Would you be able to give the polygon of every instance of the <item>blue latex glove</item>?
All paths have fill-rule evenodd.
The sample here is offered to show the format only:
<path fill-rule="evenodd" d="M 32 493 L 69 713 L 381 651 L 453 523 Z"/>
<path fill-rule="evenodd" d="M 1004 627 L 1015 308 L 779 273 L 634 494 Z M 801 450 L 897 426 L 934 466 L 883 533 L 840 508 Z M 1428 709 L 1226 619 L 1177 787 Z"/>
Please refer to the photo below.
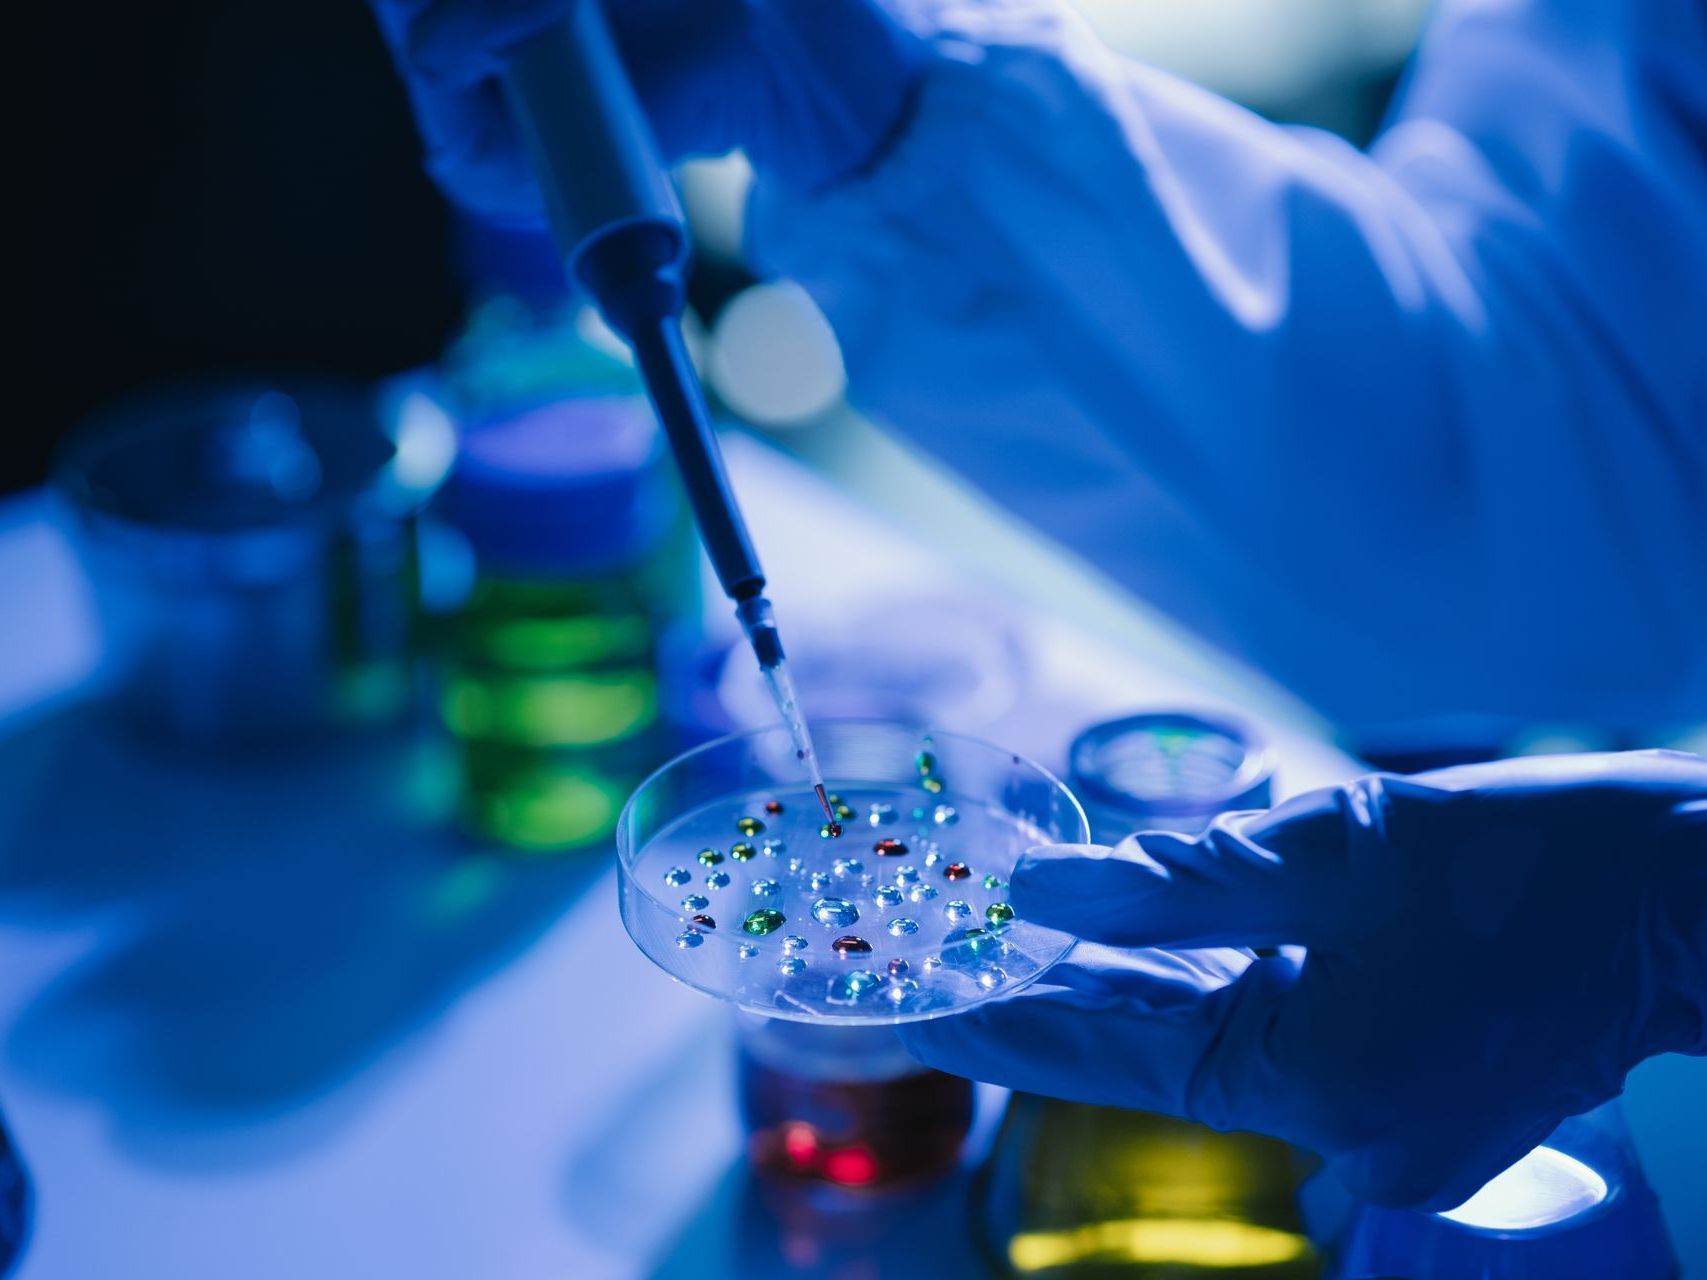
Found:
<path fill-rule="evenodd" d="M 1012 877 L 1012 901 L 1023 917 L 1117 947 L 1176 946 L 1213 949 L 1175 954 L 1083 944 L 1027 991 L 954 1017 L 903 1028 L 910 1049 L 929 1065 L 1050 1096 L 1166 1112 L 1217 1127 L 1267 1132 L 1323 1154 L 1352 1190 L 1376 1202 L 1439 1209 L 1454 1206 L 1544 1138 L 1559 1121 L 1617 1095 L 1630 1068 L 1658 1052 L 1707 1053 L 1707 761 L 1677 752 L 1531 758 L 1401 778 L 1381 775 L 1299 797 L 1267 813 L 1227 815 L 1200 839 L 1145 833 L 1112 850 L 1081 846 L 1035 850 Z M 1258 960 L 1242 947 L 1286 947 L 1281 954 Z"/>
<path fill-rule="evenodd" d="M 741 145 L 758 167 L 801 188 L 814 189 L 865 165 L 897 126 L 925 57 L 925 45 L 873 0 L 621 0 L 606 6 L 614 34 L 667 159 L 719 154 Z M 496 80 L 505 49 L 563 17 L 569 0 L 371 0 L 409 89 L 434 177 L 455 201 L 493 220 L 528 223 L 543 219 L 542 205 Z"/>

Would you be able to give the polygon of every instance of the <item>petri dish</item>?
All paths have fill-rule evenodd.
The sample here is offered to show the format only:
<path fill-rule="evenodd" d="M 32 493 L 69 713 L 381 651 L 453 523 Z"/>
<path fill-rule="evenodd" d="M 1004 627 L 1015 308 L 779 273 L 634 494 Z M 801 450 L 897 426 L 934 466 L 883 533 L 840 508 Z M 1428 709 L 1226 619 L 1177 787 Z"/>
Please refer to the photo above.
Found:
<path fill-rule="evenodd" d="M 626 928 L 642 951 L 675 979 L 751 1012 L 791 1020 L 848 1024 L 892 1024 L 949 1015 L 1025 987 L 1068 951 L 1074 938 L 1015 917 L 1005 892 L 1014 864 L 1036 844 L 1088 840 L 1085 814 L 1064 784 L 1032 760 L 976 739 L 879 721 L 820 720 L 812 728 L 826 782 L 839 805 L 841 835 L 830 834 L 782 725 L 717 739 L 668 763 L 637 788 L 618 825 L 620 907 Z"/>

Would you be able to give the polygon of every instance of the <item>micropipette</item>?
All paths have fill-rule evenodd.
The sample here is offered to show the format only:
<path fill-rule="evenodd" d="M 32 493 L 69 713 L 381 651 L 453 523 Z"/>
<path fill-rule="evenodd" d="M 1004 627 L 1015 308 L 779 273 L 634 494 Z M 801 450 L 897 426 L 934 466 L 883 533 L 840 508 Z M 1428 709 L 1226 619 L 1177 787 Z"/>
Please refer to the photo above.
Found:
<path fill-rule="evenodd" d="M 504 94 L 523 136 L 569 276 L 593 298 L 608 324 L 631 346 L 644 384 L 676 460 L 699 530 L 722 589 L 729 597 L 830 826 L 839 833 L 788 668 L 759 562 L 730 486 L 701 385 L 683 341 L 680 319 L 684 306 L 688 240 L 683 214 L 649 127 L 605 20 L 599 0 L 570 0 L 565 18 L 511 48 L 501 75 Z"/>

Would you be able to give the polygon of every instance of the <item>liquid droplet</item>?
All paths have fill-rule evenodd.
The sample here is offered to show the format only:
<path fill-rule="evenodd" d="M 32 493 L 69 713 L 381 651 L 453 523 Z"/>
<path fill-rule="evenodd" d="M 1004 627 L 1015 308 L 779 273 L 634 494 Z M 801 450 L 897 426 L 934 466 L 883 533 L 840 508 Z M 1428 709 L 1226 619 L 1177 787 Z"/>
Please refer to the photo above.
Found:
<path fill-rule="evenodd" d="M 716 890 L 727 887 L 730 882 L 730 877 L 727 873 L 720 871 L 712 871 L 706 877 L 706 884 L 709 889 Z"/>
<path fill-rule="evenodd" d="M 845 822 L 852 819 L 855 815 L 853 809 L 844 803 L 834 805 L 833 810 L 835 818 Z"/>
<path fill-rule="evenodd" d="M 782 946 L 785 953 L 796 953 L 808 949 L 809 941 L 804 937 L 797 935 L 788 935 L 782 941 Z"/>
<path fill-rule="evenodd" d="M 934 886 L 923 883 L 918 883 L 911 886 L 907 895 L 910 901 L 916 904 L 926 902 L 937 896 L 937 891 Z"/>
<path fill-rule="evenodd" d="M 973 908 L 964 900 L 956 899 L 948 902 L 944 908 L 944 914 L 951 923 L 962 923 L 973 916 Z"/>
<path fill-rule="evenodd" d="M 903 978 L 891 982 L 887 985 L 886 996 L 891 1003 L 897 1006 L 902 1005 L 920 990 L 918 981 L 907 978 Z"/>
<path fill-rule="evenodd" d="M 896 814 L 893 805 L 885 803 L 874 803 L 869 806 L 868 815 L 868 821 L 871 826 L 877 827 L 893 823 L 896 819 Z"/>
<path fill-rule="evenodd" d="M 972 873 L 970 867 L 960 862 L 952 862 L 945 867 L 943 873 L 946 878 L 951 881 L 959 881 L 969 878 Z"/>
<path fill-rule="evenodd" d="M 910 812 L 910 817 L 916 822 L 925 820 L 927 812 L 923 807 L 915 806 Z"/>
<path fill-rule="evenodd" d="M 838 838 L 842 835 L 843 829 L 840 823 L 833 821 L 829 821 L 820 825 L 819 834 L 822 839 Z"/>
<path fill-rule="evenodd" d="M 809 887 L 814 891 L 821 891 L 829 887 L 832 881 L 831 874 L 820 871 L 812 873 L 809 879 Z"/>
<path fill-rule="evenodd" d="M 752 837 L 761 834 L 765 829 L 765 825 L 759 818 L 748 816 L 742 816 L 735 821 L 736 829 L 744 836 Z"/>
<path fill-rule="evenodd" d="M 738 948 L 738 954 L 741 959 L 746 960 L 754 958 L 759 955 L 759 948 L 750 944 L 743 943 Z"/>
<path fill-rule="evenodd" d="M 845 935 L 835 939 L 830 946 L 839 956 L 863 955 L 870 954 L 872 950 L 871 944 L 863 939 L 853 935 Z"/>
<path fill-rule="evenodd" d="M 944 783 L 940 778 L 933 776 L 922 778 L 921 785 L 930 794 L 940 794 L 944 789 Z"/>
<path fill-rule="evenodd" d="M 941 968 L 943 963 L 940 956 L 935 955 L 925 956 L 922 962 L 922 969 L 927 973 L 935 971 Z"/>
<path fill-rule="evenodd" d="M 792 857 L 787 860 L 786 867 L 790 873 L 797 874 L 803 871 L 806 865 L 803 859 L 796 857 Z"/>
<path fill-rule="evenodd" d="M 890 921 L 887 927 L 890 934 L 897 937 L 908 936 L 918 933 L 920 926 L 914 919 L 902 917 Z"/>
<path fill-rule="evenodd" d="M 903 958 L 897 957 L 890 960 L 887 967 L 890 975 L 894 977 L 901 977 L 906 975 L 911 967 L 908 961 Z"/>
<path fill-rule="evenodd" d="M 857 859 L 836 859 L 833 865 L 834 874 L 840 877 L 858 877 L 863 870 L 862 864 Z"/>
<path fill-rule="evenodd" d="M 697 914 L 691 917 L 691 923 L 707 929 L 716 929 L 716 922 L 714 918 L 708 915 L 702 914 Z"/>
<path fill-rule="evenodd" d="M 977 984 L 984 990 L 989 991 L 999 986 L 1007 977 L 1006 973 L 998 967 L 990 967 L 979 971 L 976 977 Z"/>
<path fill-rule="evenodd" d="M 697 856 L 697 860 L 700 864 L 709 867 L 716 866 L 724 862 L 724 855 L 719 851 L 710 847 L 700 850 Z"/>
<path fill-rule="evenodd" d="M 854 904 L 844 899 L 835 897 L 824 897 L 813 903 L 812 912 L 813 918 L 819 923 L 827 927 L 846 927 L 855 923 L 859 918 L 858 911 Z"/>
<path fill-rule="evenodd" d="M 903 856 L 908 853 L 908 845 L 894 838 L 884 838 L 877 841 L 873 847 L 875 853 L 881 857 L 894 857 Z"/>
<path fill-rule="evenodd" d="M 793 955 L 785 955 L 779 961 L 777 967 L 779 972 L 785 976 L 795 976 L 805 971 L 807 967 L 807 961 L 803 958 Z"/>
<path fill-rule="evenodd" d="M 882 908 L 888 908 L 900 905 L 903 900 L 901 890 L 893 886 L 885 885 L 878 888 L 873 895 L 876 902 Z"/>
<path fill-rule="evenodd" d="M 930 751 L 920 751 L 915 758 L 916 769 L 920 775 L 931 775 L 936 771 L 937 765 L 936 759 Z"/>
<path fill-rule="evenodd" d="M 692 879 L 692 875 L 687 869 L 680 867 L 673 867 L 665 873 L 664 880 L 667 885 L 677 887 L 687 884 Z"/>
<path fill-rule="evenodd" d="M 754 936 L 764 936 L 773 932 L 784 924 L 786 919 L 782 912 L 772 908 L 761 908 L 750 913 L 743 922 L 743 931 Z"/>
<path fill-rule="evenodd" d="M 938 849 L 933 848 L 926 853 L 923 860 L 926 867 L 934 867 L 940 864 L 944 861 L 944 857 Z"/>
<path fill-rule="evenodd" d="M 958 812 L 953 806 L 942 804 L 936 806 L 932 813 L 933 820 L 937 825 L 944 826 L 957 824 L 959 817 Z"/>
<path fill-rule="evenodd" d="M 1000 891 L 1006 889 L 1006 883 L 999 877 L 993 873 L 986 876 L 983 881 L 983 886 L 986 890 L 995 891 Z"/>
<path fill-rule="evenodd" d="M 698 947 L 704 942 L 703 936 L 697 931 L 690 929 L 679 933 L 675 940 L 678 947 L 684 949 L 690 949 Z"/>
<path fill-rule="evenodd" d="M 730 855 L 738 862 L 748 862 L 755 856 L 756 849 L 752 844 L 745 842 L 738 842 L 731 846 Z"/>
<path fill-rule="evenodd" d="M 896 870 L 894 877 L 895 883 L 899 886 L 905 887 L 916 883 L 921 879 L 921 874 L 918 868 L 913 866 L 902 866 Z"/>
<path fill-rule="evenodd" d="M 784 811 L 784 805 L 779 801 L 773 799 L 765 803 L 764 810 L 768 815 L 781 815 Z"/>
<path fill-rule="evenodd" d="M 1014 909 L 1007 902 L 995 902 L 988 906 L 985 913 L 986 919 L 993 925 L 1001 925 L 1013 921 L 1015 914 Z"/>
<path fill-rule="evenodd" d="M 883 983 L 878 975 L 869 971 L 860 970 L 839 975 L 830 981 L 826 994 L 826 1002 L 834 1004 L 852 1004 L 878 988 Z"/>
<path fill-rule="evenodd" d="M 695 893 L 685 896 L 681 901 L 681 909 L 689 913 L 701 911 L 709 906 L 709 899 L 704 895 Z"/>
<path fill-rule="evenodd" d="M 775 857 L 787 848 L 784 840 L 778 837 L 766 837 L 761 843 L 762 850 L 768 856 Z"/>
<path fill-rule="evenodd" d="M 754 881 L 751 886 L 751 892 L 754 897 L 769 899 L 779 896 L 781 892 L 781 886 L 777 881 L 770 879 L 760 879 Z"/>

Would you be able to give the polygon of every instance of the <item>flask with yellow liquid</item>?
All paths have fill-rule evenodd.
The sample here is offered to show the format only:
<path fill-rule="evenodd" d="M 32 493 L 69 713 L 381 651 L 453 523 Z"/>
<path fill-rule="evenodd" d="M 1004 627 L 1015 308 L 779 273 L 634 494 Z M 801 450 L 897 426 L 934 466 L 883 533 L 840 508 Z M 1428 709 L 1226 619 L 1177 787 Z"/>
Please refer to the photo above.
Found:
<path fill-rule="evenodd" d="M 1307 1169 L 1303 1157 L 1282 1142 L 1256 1135 L 1220 1133 L 1176 1118 L 1015 1093 L 980 1178 L 977 1231 L 990 1261 L 1004 1275 L 1052 1280 L 1181 1280 L 1211 1276 L 1242 1280 L 1312 1280 L 1322 1264 L 1303 1227 L 1296 1196 Z M 1094 839 L 1107 845 L 1144 828 L 1196 833 L 1221 812 L 1268 805 L 1272 766 L 1267 753 L 1238 722 L 1183 714 L 1144 714 L 1095 726 L 1079 736 L 1071 749 L 1071 786 L 1085 807 Z"/>

